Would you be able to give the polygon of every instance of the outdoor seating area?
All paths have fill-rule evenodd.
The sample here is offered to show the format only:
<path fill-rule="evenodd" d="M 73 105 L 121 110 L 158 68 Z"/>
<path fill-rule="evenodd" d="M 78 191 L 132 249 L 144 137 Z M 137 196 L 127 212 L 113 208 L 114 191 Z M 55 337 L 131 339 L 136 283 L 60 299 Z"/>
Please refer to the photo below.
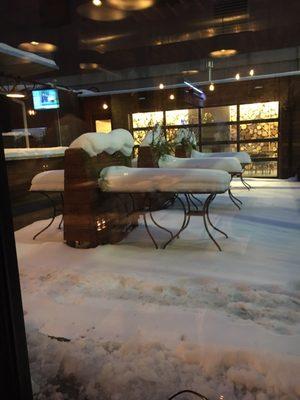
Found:
<path fill-rule="evenodd" d="M 0 0 L 0 176 L 1 198 L 0 219 L 0 332 L 3 400 L 300 400 L 300 251 L 300 0 L 266 0 L 13 0 Z"/>

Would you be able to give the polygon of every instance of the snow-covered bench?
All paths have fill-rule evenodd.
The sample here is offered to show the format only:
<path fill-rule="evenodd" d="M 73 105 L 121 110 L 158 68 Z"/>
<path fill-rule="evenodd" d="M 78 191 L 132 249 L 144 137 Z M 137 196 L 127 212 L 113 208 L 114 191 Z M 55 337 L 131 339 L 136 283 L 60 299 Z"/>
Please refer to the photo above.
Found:
<path fill-rule="evenodd" d="M 241 181 L 245 187 L 250 191 L 251 187 L 248 182 L 247 183 L 243 177 L 243 173 L 246 166 L 251 164 L 252 162 L 250 155 L 246 152 L 222 152 L 208 153 L 200 152 L 196 150 L 192 150 L 191 154 L 191 158 L 203 160 L 204 159 L 213 159 L 221 157 L 225 157 L 229 158 L 234 157 L 238 159 L 241 164 L 242 168 L 242 172 L 238 175 L 241 180 Z"/>
<path fill-rule="evenodd" d="M 48 170 L 50 171 L 45 171 L 38 174 L 33 177 L 29 191 L 34 192 L 38 192 L 44 195 L 49 201 L 52 206 L 53 210 L 52 218 L 45 228 L 44 228 L 36 234 L 34 235 L 33 240 L 52 225 L 57 215 L 57 208 L 55 202 L 49 194 L 52 193 L 59 193 L 61 197 L 62 205 L 63 205 L 64 180 L 64 170 Z M 61 225 L 64 218 L 62 218 L 59 224 L 59 229 L 61 229 Z"/>
<path fill-rule="evenodd" d="M 237 158 L 233 157 L 224 157 L 182 158 L 176 157 L 169 155 L 165 155 L 159 159 L 158 164 L 160 168 L 179 168 L 196 169 L 200 169 L 219 170 L 228 172 L 232 177 L 237 176 L 239 177 L 242 173 L 242 168 L 241 164 Z M 242 204 L 242 201 L 232 194 L 231 188 L 229 188 L 228 191 L 229 196 L 234 205 L 240 209 L 240 204 Z"/>
<path fill-rule="evenodd" d="M 206 231 L 220 251 L 221 248 L 211 234 L 208 228 L 208 224 L 213 228 L 223 234 L 227 237 L 227 235 L 214 226 L 211 221 L 209 215 L 209 207 L 216 195 L 228 191 L 230 186 L 231 176 L 226 171 L 215 170 L 176 168 L 131 168 L 120 166 L 112 166 L 102 169 L 100 174 L 99 185 L 102 191 L 106 192 L 127 194 L 132 195 L 136 193 L 145 193 L 148 203 L 148 207 L 139 210 L 133 205 L 134 210 L 139 212 L 147 211 L 155 225 L 167 231 L 171 234 L 171 238 L 163 245 L 163 249 L 182 232 L 188 225 L 191 215 L 202 215 Z M 151 205 L 151 196 L 162 192 L 179 194 L 183 194 L 186 198 L 186 204 L 178 197 L 184 211 L 184 217 L 182 225 L 177 233 L 174 234 L 156 222 L 152 214 Z M 201 211 L 191 211 L 188 194 L 209 194 Z M 143 216 L 146 229 L 156 248 L 159 247 L 150 231 L 148 226 L 145 212 Z"/>

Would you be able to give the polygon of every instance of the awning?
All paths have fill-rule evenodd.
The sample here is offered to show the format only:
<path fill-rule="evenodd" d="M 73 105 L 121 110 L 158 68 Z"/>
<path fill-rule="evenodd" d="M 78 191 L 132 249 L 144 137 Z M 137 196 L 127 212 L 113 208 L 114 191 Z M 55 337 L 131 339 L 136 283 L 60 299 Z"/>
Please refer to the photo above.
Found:
<path fill-rule="evenodd" d="M 10 76 L 18 77 L 23 78 L 32 76 L 59 69 L 55 62 L 55 61 L 42 57 L 32 53 L 20 50 L 3 43 L 0 43 L 0 73 Z"/>

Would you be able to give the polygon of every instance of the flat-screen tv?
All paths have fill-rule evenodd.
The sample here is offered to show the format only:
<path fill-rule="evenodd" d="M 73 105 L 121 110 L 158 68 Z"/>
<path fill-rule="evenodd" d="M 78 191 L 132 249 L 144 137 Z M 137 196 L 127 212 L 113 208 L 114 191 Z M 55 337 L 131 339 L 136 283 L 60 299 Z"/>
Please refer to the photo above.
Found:
<path fill-rule="evenodd" d="M 59 100 L 58 93 L 57 89 L 43 89 L 41 90 L 33 90 L 32 92 L 34 109 L 37 110 L 51 109 L 55 109 L 59 108 Z"/>

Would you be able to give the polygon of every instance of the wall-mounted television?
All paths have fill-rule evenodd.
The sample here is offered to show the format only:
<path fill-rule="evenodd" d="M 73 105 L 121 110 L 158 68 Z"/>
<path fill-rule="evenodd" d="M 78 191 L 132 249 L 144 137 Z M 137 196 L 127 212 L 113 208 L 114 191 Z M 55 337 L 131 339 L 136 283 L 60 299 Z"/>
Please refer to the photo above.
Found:
<path fill-rule="evenodd" d="M 34 109 L 36 110 L 55 109 L 59 108 L 59 102 L 58 91 L 55 89 L 44 89 L 40 90 L 33 90 L 32 92 Z"/>

